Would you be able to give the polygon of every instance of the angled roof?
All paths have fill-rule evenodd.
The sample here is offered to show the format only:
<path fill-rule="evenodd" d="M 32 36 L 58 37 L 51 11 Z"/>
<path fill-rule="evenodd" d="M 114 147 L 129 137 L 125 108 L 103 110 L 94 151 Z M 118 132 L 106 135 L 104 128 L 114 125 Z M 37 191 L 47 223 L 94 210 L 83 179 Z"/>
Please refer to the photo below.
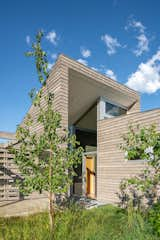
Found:
<path fill-rule="evenodd" d="M 58 56 L 57 62 L 62 62 L 60 63 L 68 68 L 68 77 L 69 85 L 68 89 L 69 95 L 69 100 L 68 104 L 69 112 L 69 125 L 75 122 L 98 100 L 101 96 L 105 97 L 109 101 L 127 109 L 129 109 L 135 102 L 139 101 L 139 94 L 135 91 L 120 83 L 82 64 L 62 54 Z"/>
<path fill-rule="evenodd" d="M 139 94 L 135 91 L 120 83 L 74 60 L 62 54 L 60 54 L 57 59 L 56 63 L 52 68 L 47 80 L 47 84 L 53 93 L 59 94 L 58 100 L 56 100 L 57 107 L 60 100 L 59 109 L 62 108 L 67 110 L 68 125 L 72 125 L 93 105 L 94 105 L 101 96 L 105 97 L 109 101 L 127 109 L 129 109 L 135 104 L 133 103 L 139 102 Z M 33 104 L 28 112 L 32 114 L 35 110 Z M 62 95 L 62 89 L 65 89 Z M 45 87 L 44 90 L 45 93 Z"/>
<path fill-rule="evenodd" d="M 135 97 L 135 99 L 139 98 L 139 93 L 136 91 L 130 88 L 125 85 L 114 80 L 105 75 L 98 72 L 89 67 L 84 65 L 84 64 L 77 62 L 79 61 L 74 60 L 67 56 L 63 54 L 60 54 L 57 59 L 57 63 L 59 61 L 61 61 L 61 63 L 66 65 L 68 68 L 78 72 L 87 76 L 94 79 L 97 82 L 103 83 L 104 85 L 109 86 L 131 96 L 131 97 Z M 53 68 L 51 69 L 54 69 L 54 65 Z"/>

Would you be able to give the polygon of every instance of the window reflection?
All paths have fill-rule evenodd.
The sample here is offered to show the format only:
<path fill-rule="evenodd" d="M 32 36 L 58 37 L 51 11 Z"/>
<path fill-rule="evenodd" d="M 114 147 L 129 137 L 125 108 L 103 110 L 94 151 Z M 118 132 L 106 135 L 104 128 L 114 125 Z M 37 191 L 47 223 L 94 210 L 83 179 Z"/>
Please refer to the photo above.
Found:
<path fill-rule="evenodd" d="M 126 110 L 120 107 L 110 103 L 106 102 L 105 103 L 105 118 L 109 118 L 118 116 L 122 115 L 126 113 Z"/>

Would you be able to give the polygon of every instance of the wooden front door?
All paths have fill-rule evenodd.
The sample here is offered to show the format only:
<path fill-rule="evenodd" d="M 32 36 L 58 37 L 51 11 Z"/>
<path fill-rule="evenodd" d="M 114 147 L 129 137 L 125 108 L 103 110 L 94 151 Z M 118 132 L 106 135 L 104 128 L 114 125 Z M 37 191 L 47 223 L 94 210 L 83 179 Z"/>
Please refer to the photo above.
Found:
<path fill-rule="evenodd" d="M 95 198 L 95 176 L 96 178 L 95 174 L 96 176 L 95 169 L 95 157 L 93 156 L 86 156 L 86 193 L 87 197 L 94 198 Z"/>

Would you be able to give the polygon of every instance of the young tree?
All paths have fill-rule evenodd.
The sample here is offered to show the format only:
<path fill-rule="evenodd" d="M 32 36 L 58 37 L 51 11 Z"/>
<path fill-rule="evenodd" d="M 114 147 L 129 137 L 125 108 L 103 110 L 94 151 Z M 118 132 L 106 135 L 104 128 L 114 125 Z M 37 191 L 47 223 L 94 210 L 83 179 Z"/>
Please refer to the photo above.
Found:
<path fill-rule="evenodd" d="M 126 207 L 131 203 L 134 207 L 138 208 L 150 206 L 160 201 L 160 133 L 157 132 L 155 125 L 152 125 L 148 127 L 139 128 L 139 126 L 136 127 L 130 126 L 127 134 L 123 138 L 123 143 L 121 144 L 121 148 L 125 153 L 125 158 L 128 160 L 136 160 L 140 159 L 145 161 L 145 165 L 144 169 L 141 173 L 134 177 L 128 179 L 124 179 L 121 183 L 120 188 L 121 192 L 120 196 L 122 205 Z"/>
<path fill-rule="evenodd" d="M 33 51 L 27 53 L 27 56 L 32 56 L 34 57 L 39 80 L 42 87 L 36 95 L 35 89 L 31 91 L 30 95 L 32 99 L 32 102 L 38 110 L 39 113 L 36 120 L 43 127 L 43 131 L 41 134 L 31 131 L 33 122 L 32 116 L 28 114 L 24 121 L 23 125 L 19 125 L 16 134 L 20 147 L 11 149 L 15 155 L 15 161 L 19 168 L 23 176 L 23 181 L 18 182 L 20 190 L 23 194 L 28 194 L 34 191 L 38 191 L 40 192 L 44 191 L 48 192 L 49 204 L 49 214 L 51 231 L 53 234 L 54 225 L 55 207 L 55 194 L 66 194 L 72 182 L 73 178 L 76 174 L 74 170 L 78 165 L 81 162 L 83 149 L 77 146 L 80 144 L 76 141 L 75 135 L 70 135 L 68 131 L 62 128 L 61 123 L 61 116 L 59 112 L 54 111 L 53 100 L 54 97 L 47 88 L 47 94 L 45 98 L 46 104 L 45 108 L 41 106 L 42 92 L 47 87 L 46 80 L 48 76 L 48 72 L 47 68 L 48 64 L 46 53 L 41 49 L 41 40 L 44 34 L 40 31 L 36 36 L 36 42 L 32 46 Z"/>

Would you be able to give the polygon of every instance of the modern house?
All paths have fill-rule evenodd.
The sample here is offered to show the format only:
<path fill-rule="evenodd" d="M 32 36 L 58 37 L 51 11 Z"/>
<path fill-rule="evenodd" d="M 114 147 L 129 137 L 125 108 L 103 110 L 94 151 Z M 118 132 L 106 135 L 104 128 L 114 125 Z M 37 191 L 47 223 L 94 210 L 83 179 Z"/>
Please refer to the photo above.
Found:
<path fill-rule="evenodd" d="M 85 152 L 82 163 L 77 170 L 77 177 L 75 177 L 73 186 L 71 190 L 71 194 L 84 195 L 91 198 L 94 198 L 102 202 L 111 203 L 117 202 L 117 194 L 120 182 L 124 178 L 139 173 L 144 166 L 144 161 L 139 160 L 125 161 L 124 157 L 124 153 L 119 147 L 122 142 L 122 135 L 126 133 L 130 124 L 149 125 L 153 123 L 157 125 L 158 132 L 160 129 L 160 109 L 153 110 L 144 112 L 140 112 L 140 97 L 137 92 L 85 66 L 80 63 L 69 58 L 63 55 L 60 55 L 51 71 L 47 81 L 47 86 L 54 95 L 54 109 L 62 114 L 62 127 L 70 129 L 71 133 L 76 134 L 78 140 L 85 150 Z M 37 115 L 37 110 L 35 106 L 31 106 L 29 112 L 35 120 Z M 32 130 L 38 132 L 43 131 L 41 126 L 34 121 Z M 47 93 L 44 87 L 43 96 Z M 46 103 L 42 99 L 42 104 Z"/>

